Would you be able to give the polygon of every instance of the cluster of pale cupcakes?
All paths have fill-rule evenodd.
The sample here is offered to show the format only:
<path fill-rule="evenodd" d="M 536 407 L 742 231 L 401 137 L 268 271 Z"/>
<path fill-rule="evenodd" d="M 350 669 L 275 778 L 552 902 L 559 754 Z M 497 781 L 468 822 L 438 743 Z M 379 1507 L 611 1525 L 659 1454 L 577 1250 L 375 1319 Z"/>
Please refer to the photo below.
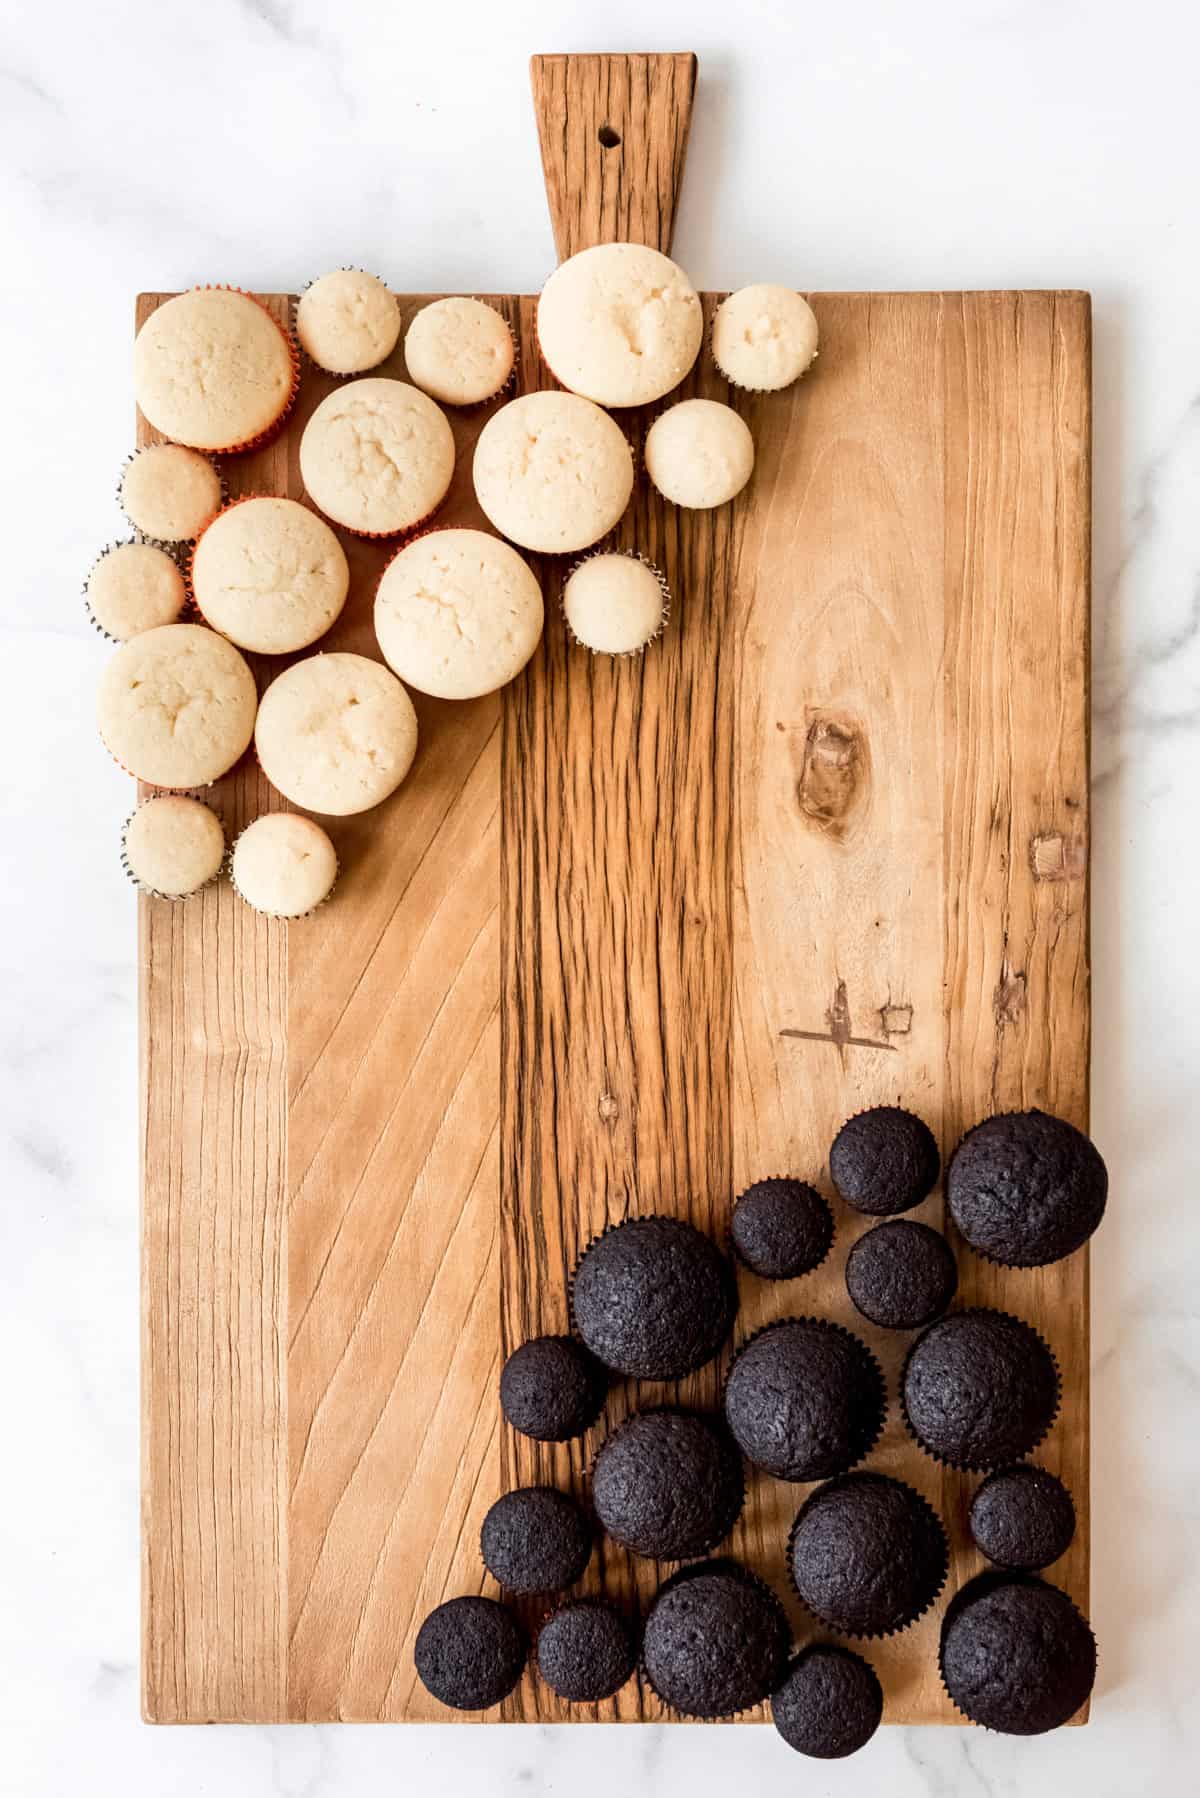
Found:
<path fill-rule="evenodd" d="M 229 870 L 235 889 L 253 908 L 283 919 L 306 915 L 329 898 L 339 870 L 334 845 L 320 824 L 295 812 L 273 812 L 247 825 L 227 855 L 221 820 L 194 793 L 221 778 L 252 744 L 264 774 L 286 802 L 330 818 L 379 805 L 405 780 L 417 751 L 418 723 L 407 689 L 458 702 L 496 691 L 523 670 L 544 631 L 542 581 L 521 552 L 568 558 L 561 603 L 570 638 L 597 655 L 640 654 L 669 622 L 671 598 L 663 573 L 638 551 L 605 547 L 634 493 L 634 450 L 611 411 L 658 404 L 691 372 L 705 336 L 700 296 L 675 262 L 646 246 L 613 243 L 571 256 L 545 284 L 537 309 L 541 357 L 562 388 L 505 399 L 516 378 L 514 337 L 500 312 L 473 298 L 435 300 L 415 314 L 403 339 L 408 381 L 373 374 L 398 346 L 402 318 L 395 298 L 375 276 L 342 268 L 307 287 L 287 328 L 253 297 L 231 288 L 198 288 L 165 303 L 146 321 L 135 342 L 135 393 L 143 416 L 165 441 L 140 449 L 124 466 L 118 497 L 134 536 L 104 551 L 86 580 L 85 599 L 95 626 L 118 646 L 100 681 L 100 736 L 118 763 L 155 792 L 125 825 L 122 860 L 135 884 L 157 897 L 187 898 Z M 660 409 L 640 446 L 648 479 L 672 505 L 707 510 L 734 500 L 753 473 L 754 441 L 746 423 L 730 405 L 690 398 Z M 711 353 L 732 386 L 771 391 L 795 382 L 817 354 L 817 324 L 805 299 L 787 288 L 757 285 L 730 296 L 713 317 Z M 219 459 L 262 446 L 284 425 L 301 384 L 301 353 L 340 383 L 313 411 L 299 438 L 299 466 L 309 504 L 267 496 L 228 500 Z M 374 625 L 383 662 L 343 652 L 304 655 L 338 620 L 350 592 L 351 572 L 337 531 L 399 543 L 375 590 Z M 494 531 L 429 527 L 455 476 L 455 440 L 446 410 L 499 402 L 477 440 L 472 469 L 475 498 Z M 246 655 L 296 657 L 260 693 Z"/>

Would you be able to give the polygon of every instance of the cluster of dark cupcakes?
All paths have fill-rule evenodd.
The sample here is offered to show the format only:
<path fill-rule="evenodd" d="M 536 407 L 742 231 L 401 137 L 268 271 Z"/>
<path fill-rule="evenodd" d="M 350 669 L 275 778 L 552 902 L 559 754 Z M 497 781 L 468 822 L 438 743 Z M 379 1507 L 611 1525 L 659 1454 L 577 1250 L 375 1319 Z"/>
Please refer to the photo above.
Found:
<path fill-rule="evenodd" d="M 769 1699 L 778 1732 L 800 1752 L 829 1759 L 861 1748 L 882 1720 L 883 1694 L 870 1662 L 842 1642 L 812 1641 L 794 1655 L 789 1621 L 775 1592 L 745 1565 L 712 1555 L 737 1522 L 745 1498 L 744 1461 L 781 1481 L 820 1482 L 800 1506 L 787 1544 L 790 1582 L 809 1614 L 833 1635 L 868 1640 L 894 1635 L 925 1614 L 944 1588 L 950 1560 L 945 1528 L 928 1501 L 904 1481 L 860 1466 L 881 1436 L 887 1387 L 877 1360 L 856 1333 L 823 1318 L 793 1317 L 770 1324 L 740 1344 L 725 1375 L 723 1418 L 667 1406 L 636 1411 L 607 1435 L 591 1467 L 592 1518 L 568 1495 L 548 1487 L 521 1488 L 497 1500 L 482 1525 L 482 1560 L 508 1594 L 561 1595 L 585 1572 L 597 1527 L 633 1555 L 687 1563 L 660 1587 L 639 1630 L 603 1597 L 567 1598 L 544 1616 L 533 1651 L 541 1678 L 568 1702 L 595 1703 L 614 1695 L 636 1670 L 665 1705 L 684 1717 L 731 1717 Z M 1057 1415 L 1060 1377 L 1050 1350 L 1030 1324 L 991 1308 L 948 1311 L 958 1283 L 954 1253 L 941 1233 L 902 1216 L 931 1194 L 942 1171 L 933 1133 L 910 1112 L 887 1106 L 858 1114 L 841 1129 L 829 1154 L 832 1184 L 844 1203 L 883 1220 L 855 1243 L 844 1270 L 849 1297 L 862 1316 L 885 1329 L 920 1330 L 904 1362 L 899 1399 L 905 1426 L 922 1450 L 949 1467 L 985 1473 L 968 1518 L 975 1542 L 996 1567 L 956 1593 L 943 1618 L 938 1665 L 949 1697 L 970 1722 L 1029 1735 L 1064 1724 L 1087 1698 L 1095 1674 L 1095 1641 L 1067 1594 L 1036 1576 L 1067 1549 L 1076 1525 L 1070 1493 L 1047 1471 L 1025 1462 Z M 539 1441 L 580 1437 L 599 1419 L 610 1376 L 675 1381 L 711 1361 L 726 1345 L 737 1311 L 737 1284 L 729 1259 L 690 1223 L 656 1215 L 610 1227 L 580 1256 L 571 1285 L 572 1337 L 540 1337 L 518 1348 L 502 1369 L 499 1398 L 509 1424 Z M 961 1236 L 981 1254 L 1012 1268 L 1043 1265 L 1077 1249 L 1101 1221 L 1108 1187 L 1103 1162 L 1087 1138 L 1062 1121 L 1034 1112 L 997 1116 L 964 1136 L 948 1167 L 947 1206 Z M 416 1670 L 433 1695 L 457 1709 L 486 1709 L 514 1689 L 529 1656 L 525 1632 L 507 1604 L 474 1596 L 449 1601 L 427 1617 L 416 1642 Z M 734 1205 L 729 1238 L 738 1261 L 765 1279 L 795 1279 L 822 1264 L 834 1240 L 834 1214 L 814 1187 L 796 1179 L 756 1182 Z"/>

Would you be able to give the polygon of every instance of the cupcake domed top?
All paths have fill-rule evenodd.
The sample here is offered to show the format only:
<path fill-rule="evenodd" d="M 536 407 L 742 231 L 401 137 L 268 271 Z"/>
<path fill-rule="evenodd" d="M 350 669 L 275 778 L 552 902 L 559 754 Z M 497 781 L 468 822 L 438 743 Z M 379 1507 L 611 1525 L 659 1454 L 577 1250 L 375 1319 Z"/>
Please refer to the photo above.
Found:
<path fill-rule="evenodd" d="M 683 379 L 697 358 L 704 330 L 699 297 L 684 271 L 668 257 L 646 245 L 613 242 L 588 248 L 565 260 L 545 284 L 537 306 L 537 327 L 540 349 L 553 374 L 569 390 L 608 407 L 640 406 L 662 397 Z"/>
<path fill-rule="evenodd" d="M 585 1344 L 602 1363 L 619 1372 L 643 1379 L 677 1379 L 713 1358 L 729 1333 L 738 1300 L 732 1270 L 709 1238 L 689 1224 L 675 1218 L 649 1217 L 629 1220 L 606 1231 L 584 1251 L 573 1276 L 572 1307 L 576 1326 Z"/>
<path fill-rule="evenodd" d="M 196 449 L 214 451 L 242 448 L 275 425 L 289 406 L 295 383 L 294 353 L 286 334 L 261 304 L 244 294 L 226 288 L 195 289 L 166 301 L 145 321 L 134 345 L 134 381 L 137 403 L 146 420 L 165 436 Z"/>

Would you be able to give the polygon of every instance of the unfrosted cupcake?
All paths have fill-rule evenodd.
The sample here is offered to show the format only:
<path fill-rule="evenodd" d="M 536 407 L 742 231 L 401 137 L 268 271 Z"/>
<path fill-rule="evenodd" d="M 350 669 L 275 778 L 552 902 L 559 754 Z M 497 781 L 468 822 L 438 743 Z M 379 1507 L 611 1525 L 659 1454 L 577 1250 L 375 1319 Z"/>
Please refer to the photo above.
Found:
<path fill-rule="evenodd" d="M 413 529 L 436 511 L 451 483 L 455 459 L 453 434 L 443 413 L 431 399 L 412 385 L 385 377 L 353 381 L 328 396 L 316 409 L 302 433 L 299 455 L 301 475 L 310 498 L 330 519 L 352 531 L 369 536 L 397 535 Z"/>
<path fill-rule="evenodd" d="M 579 563 L 569 576 L 563 588 L 563 612 L 572 638 L 598 655 L 624 656 L 635 655 L 661 634 L 670 614 L 670 596 L 663 574 L 634 551 L 598 552 Z"/>
<path fill-rule="evenodd" d="M 733 409 L 713 400 L 691 399 L 675 404 L 660 415 L 647 434 L 644 452 L 647 472 L 658 491 L 672 503 L 690 509 L 710 509 L 729 502 L 746 486 L 754 467 L 754 442 L 748 427 Z"/>
<path fill-rule="evenodd" d="M 413 761 L 417 743 L 417 719 L 409 696 L 395 676 L 374 660 L 350 653 L 333 653 L 308 657 L 281 673 L 263 695 L 255 731 L 256 752 L 264 772 L 279 792 L 296 804 L 329 815 L 349 815 L 365 811 L 385 799 L 403 781 Z"/>
<path fill-rule="evenodd" d="M 515 349 L 509 325 L 495 309 L 470 297 L 448 297 L 428 304 L 416 314 L 405 336 L 405 360 L 410 380 L 436 400 L 446 405 L 467 406 L 482 403 L 496 396 L 506 386 L 514 369 Z"/>
<path fill-rule="evenodd" d="M 110 753 L 126 771 L 150 785 L 177 790 L 208 785 L 230 769 L 245 751 L 253 733 L 257 700 L 254 678 L 241 653 L 221 635 L 196 625 L 177 624 L 146 631 L 118 649 L 103 672 L 98 695 L 98 723 L 101 737 Z"/>
<path fill-rule="evenodd" d="M 235 842 L 230 863 L 231 880 L 239 896 L 254 909 L 274 918 L 295 919 L 311 913 L 328 898 L 336 882 L 338 867 L 336 852 L 328 835 L 315 821 L 298 814 L 281 812 L 261 816 L 243 830 Z"/>
<path fill-rule="evenodd" d="M 573 553 L 590 547 L 615 526 L 628 504 L 633 485 L 633 461 L 629 445 L 617 424 L 596 405 L 573 394 L 540 391 L 508 402 L 488 421 L 478 439 L 473 466 L 475 492 L 483 511 L 498 531 L 523 548 L 549 553 Z"/>
<path fill-rule="evenodd" d="M 169 299 L 150 316 L 135 339 L 134 380 L 136 401 L 145 419 L 162 434 L 194 449 L 230 453 L 254 447 L 273 431 L 290 408 L 298 385 L 298 357 L 289 335 L 260 303 L 240 291 L 203 287 Z"/>
<path fill-rule="evenodd" d="M 571 391 L 606 406 L 637 406 L 661 398 L 681 381 L 696 361 L 703 335 L 702 305 L 684 270 L 660 252 L 641 244 L 616 243 L 594 246 L 567 259 L 546 282 L 537 306 L 537 332 L 542 355 L 556 378 Z"/>
<path fill-rule="evenodd" d="M 411 687 L 442 698 L 469 699 L 494 691 L 515 677 L 531 657 L 544 629 L 541 587 L 531 569 L 510 545 L 484 532 L 467 529 L 433 530 L 396 553 L 378 585 L 375 607 L 375 630 L 385 660 Z"/>
<path fill-rule="evenodd" d="M 801 294 L 780 285 L 755 284 L 732 293 L 717 310 L 712 325 L 712 353 L 718 368 L 732 384 L 753 391 L 775 391 L 789 386 L 807 370 L 817 354 L 818 326 L 811 308 Z"/>
<path fill-rule="evenodd" d="M 341 613 L 350 584 L 346 555 L 331 528 L 303 504 L 283 498 L 256 497 L 233 503 L 207 528 L 196 545 L 192 561 L 192 589 L 199 610 L 214 628 L 244 649 L 269 654 L 291 653 L 306 647 L 323 635 Z"/>
<path fill-rule="evenodd" d="M 97 628 L 112 641 L 126 642 L 144 632 L 178 622 L 187 604 L 186 582 L 176 561 L 163 549 L 145 542 L 126 542 L 107 548 L 92 568 L 85 586 L 86 607 Z"/>
<path fill-rule="evenodd" d="M 216 514 L 222 502 L 222 478 L 210 460 L 198 452 L 176 444 L 163 443 L 146 446 L 136 451 L 124 466 L 117 498 L 126 517 L 136 530 L 148 538 L 170 543 L 193 541 Z"/>
<path fill-rule="evenodd" d="M 155 898 L 182 899 L 199 891 L 216 879 L 225 856 L 225 839 L 221 822 L 210 808 L 197 799 L 164 793 L 145 800 L 127 821 L 122 838 L 122 863 L 135 886 Z"/>
<path fill-rule="evenodd" d="M 400 312 L 394 296 L 378 277 L 357 269 L 342 268 L 314 280 L 301 295 L 296 309 L 296 330 L 301 347 L 314 363 L 329 373 L 342 376 L 362 374 L 380 365 L 391 353 L 400 337 Z"/>

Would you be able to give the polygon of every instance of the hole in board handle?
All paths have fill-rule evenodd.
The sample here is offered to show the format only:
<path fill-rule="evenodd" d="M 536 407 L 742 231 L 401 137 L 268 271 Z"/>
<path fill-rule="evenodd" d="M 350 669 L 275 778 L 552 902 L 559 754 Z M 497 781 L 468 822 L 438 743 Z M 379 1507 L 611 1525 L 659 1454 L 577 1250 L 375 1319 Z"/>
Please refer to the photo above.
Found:
<path fill-rule="evenodd" d="M 610 126 L 606 124 L 599 127 L 598 136 L 600 144 L 607 149 L 619 147 L 621 143 L 620 135 Z"/>

